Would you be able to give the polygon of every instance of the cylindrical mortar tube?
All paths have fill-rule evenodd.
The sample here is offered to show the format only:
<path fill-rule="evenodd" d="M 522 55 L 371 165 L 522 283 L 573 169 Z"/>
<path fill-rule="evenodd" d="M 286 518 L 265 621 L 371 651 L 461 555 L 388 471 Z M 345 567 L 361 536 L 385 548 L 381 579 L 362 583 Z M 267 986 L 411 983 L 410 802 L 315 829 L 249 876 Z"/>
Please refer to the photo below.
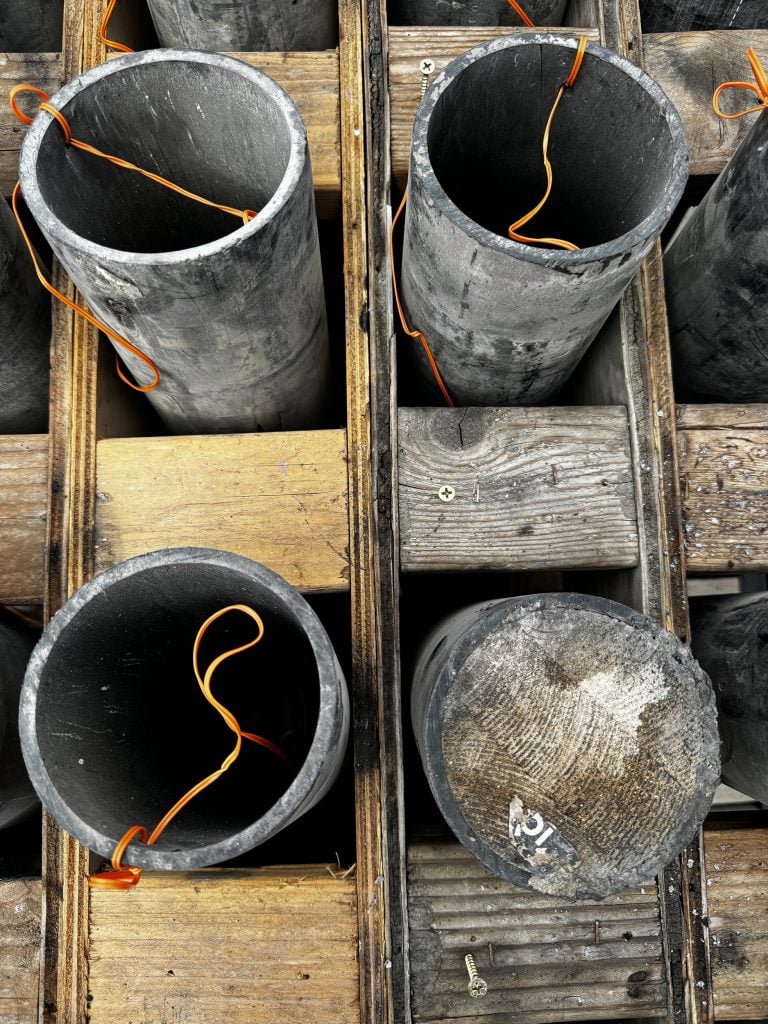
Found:
<path fill-rule="evenodd" d="M 439 807 L 456 836 L 486 867 L 512 884 L 567 898 L 601 898 L 649 880 L 685 847 L 706 815 L 719 779 L 719 747 L 714 696 L 710 682 L 681 642 L 643 616 L 612 601 L 574 594 L 546 594 L 490 602 L 466 608 L 440 624 L 423 644 L 414 673 L 411 707 L 414 732 L 430 786 Z"/>
<path fill-rule="evenodd" d="M 768 212 L 765 201 L 768 190 L 768 162 L 764 156 L 768 140 L 768 113 L 761 113 L 750 132 L 699 205 L 684 224 L 665 255 L 664 266 L 675 384 L 678 397 L 715 399 L 728 402 L 768 402 Z"/>
<path fill-rule="evenodd" d="M 640 0 L 641 20 L 643 31 L 649 33 L 659 33 L 681 31 L 726 29 L 768 29 L 768 6 L 764 0 Z"/>
<path fill-rule="evenodd" d="M 554 188 L 542 212 L 523 229 L 527 236 L 562 238 L 582 247 L 576 252 L 520 244 L 507 237 L 507 227 L 537 204 L 546 188 L 541 135 L 559 89 L 574 63 L 577 40 L 540 32 L 500 38 L 473 48 L 446 67 L 427 92 L 416 116 L 412 145 L 400 288 L 411 327 L 424 332 L 449 391 L 458 405 L 529 405 L 549 400 L 569 376 L 618 301 L 677 204 L 687 179 L 687 147 L 679 115 L 656 83 L 623 57 L 590 43 L 574 88 L 566 91 L 553 124 L 549 155 L 554 171 Z M 408 346 L 421 379 L 432 382 L 431 370 L 419 344 Z"/>
<path fill-rule="evenodd" d="M 156 362 L 161 385 L 148 396 L 173 433 L 203 433 L 310 428 L 322 424 L 329 387 L 328 337 L 313 187 L 305 129 L 294 103 L 270 78 L 242 62 L 220 54 L 156 50 L 124 56 L 93 69 L 66 85 L 50 102 L 68 118 L 73 135 L 218 203 L 258 211 L 250 224 L 182 196 L 135 173 L 66 145 L 59 125 L 48 113 L 39 112 L 24 141 L 21 158 L 21 188 L 32 215 L 95 314 Z M 150 384 L 153 375 L 136 357 L 119 352 L 139 384 Z"/>
<path fill-rule="evenodd" d="M 336 47 L 338 40 L 338 9 L 335 0 L 223 0 L 148 0 L 150 11 L 161 46 L 183 49 L 187 48 L 208 51 L 315 51 Z"/>
<path fill-rule="evenodd" d="M 31 259 L 8 204 L 0 199 L 0 434 L 44 433 L 47 429 L 49 397 L 49 360 L 51 332 L 51 309 L 49 297 L 37 280 Z"/>
<path fill-rule="evenodd" d="M 19 739 L 18 720 L 19 697 L 29 659 L 37 638 L 31 630 L 8 622 L 5 617 L 0 623 L 0 829 L 12 826 L 27 817 L 38 804 L 36 794 L 29 780 L 22 756 Z"/>
<path fill-rule="evenodd" d="M 0 51 L 32 53 L 40 52 L 57 53 L 62 49 L 63 15 L 63 0 L 3 0 L 0 4 Z"/>
<path fill-rule="evenodd" d="M 390 23 L 397 25 L 461 25 L 465 26 L 478 25 L 521 27 L 520 17 L 506 0 L 390 0 L 389 15 Z M 527 0 L 522 6 L 536 26 L 561 26 L 568 0 Z"/>
<path fill-rule="evenodd" d="M 235 764 L 209 788 L 191 800 L 152 847 L 133 842 L 124 861 L 138 867 L 175 870 L 201 867 L 229 860 L 266 841 L 318 803 L 336 779 L 344 757 L 349 727 L 349 706 L 345 680 L 325 628 L 304 598 L 278 575 L 242 556 L 203 549 L 166 549 L 120 563 L 84 585 L 50 621 L 31 657 L 21 698 L 20 725 L 22 747 L 29 774 L 44 805 L 62 827 L 95 852 L 109 858 L 130 825 L 143 824 L 150 830 L 190 787 L 216 769 L 233 747 L 233 734 L 201 695 L 192 672 L 192 648 L 198 630 L 210 615 L 232 604 L 246 604 L 262 617 L 265 633 L 259 645 L 228 660 L 216 672 L 212 690 L 246 730 L 279 745 L 298 767 L 290 769 L 270 751 L 246 740 Z M 212 625 L 201 646 L 201 672 L 218 655 L 250 641 L 257 630 L 253 620 L 241 613 L 230 613 Z"/>
<path fill-rule="evenodd" d="M 692 601 L 693 651 L 712 681 L 717 699 L 723 749 L 722 776 L 726 784 L 768 805 L 768 646 L 768 593 L 719 597 Z"/>

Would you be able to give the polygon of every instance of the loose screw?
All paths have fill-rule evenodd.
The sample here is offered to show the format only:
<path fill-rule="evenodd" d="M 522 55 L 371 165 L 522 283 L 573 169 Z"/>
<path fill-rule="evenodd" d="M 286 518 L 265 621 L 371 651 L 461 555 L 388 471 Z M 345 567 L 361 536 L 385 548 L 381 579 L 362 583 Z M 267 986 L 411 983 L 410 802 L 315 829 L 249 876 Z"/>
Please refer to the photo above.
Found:
<path fill-rule="evenodd" d="M 482 998 L 488 993 L 488 987 L 486 981 L 479 977 L 474 958 L 471 954 L 465 955 L 465 962 L 470 980 L 468 986 L 469 995 L 473 998 Z"/>
<path fill-rule="evenodd" d="M 422 77 L 420 94 L 420 98 L 423 98 L 426 92 L 428 86 L 429 78 L 435 69 L 435 64 L 433 60 L 429 59 L 423 59 L 420 64 L 419 67 Z"/>

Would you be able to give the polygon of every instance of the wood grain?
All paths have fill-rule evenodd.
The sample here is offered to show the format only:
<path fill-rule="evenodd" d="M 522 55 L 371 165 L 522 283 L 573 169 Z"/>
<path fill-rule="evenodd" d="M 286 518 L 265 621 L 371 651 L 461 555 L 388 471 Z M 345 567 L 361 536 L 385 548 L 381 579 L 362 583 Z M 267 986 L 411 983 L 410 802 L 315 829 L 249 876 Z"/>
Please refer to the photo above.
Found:
<path fill-rule="evenodd" d="M 634 566 L 638 563 L 639 547 L 627 410 L 616 408 L 492 409 L 401 409 L 399 413 L 399 508 L 401 527 L 401 567 L 403 571 L 528 570 L 559 568 L 613 568 Z M 448 484 L 456 491 L 453 501 L 441 501 L 440 492 Z"/>
<path fill-rule="evenodd" d="M 679 406 L 678 411 L 680 461 L 686 541 L 686 554 L 689 571 L 702 573 L 758 571 L 768 571 L 768 405 L 737 406 L 708 405 L 704 406 Z"/>
<path fill-rule="evenodd" d="M 10 91 L 16 84 L 30 84 L 52 96 L 62 84 L 62 60 L 60 54 L 32 53 L 0 53 L 0 188 L 2 196 L 9 196 L 18 177 L 19 152 L 27 127 L 11 112 L 9 100 Z M 20 99 L 20 107 L 32 116 L 37 107 L 38 100 L 33 96 Z"/>
<path fill-rule="evenodd" d="M 229 550 L 262 562 L 304 591 L 345 590 L 349 584 L 346 436 L 343 430 L 251 435 L 110 439 L 97 442 L 96 571 L 141 553 L 171 546 L 198 546 Z"/>
<path fill-rule="evenodd" d="M 40 963 L 41 895 L 41 882 L 38 877 L 0 880 L 0 1020 L 5 1024 L 38 1024 L 38 976 Z"/>
<path fill-rule="evenodd" d="M 707 893 L 709 909 L 715 1016 L 717 1020 L 768 1020 L 768 855 L 766 851 L 765 829 L 705 832 Z"/>
<path fill-rule="evenodd" d="M 433 77 L 451 61 L 469 49 L 486 41 L 510 34 L 510 27 L 457 27 L 391 26 L 389 30 L 389 99 L 391 111 L 391 156 L 393 177 L 399 189 L 404 189 L 407 180 L 409 156 L 413 122 L 419 102 L 422 78 L 418 65 L 427 57 L 435 62 Z M 546 31 L 573 36 L 573 29 L 551 28 Z M 594 28 L 584 32 L 591 41 L 598 41 L 598 33 Z"/>
<path fill-rule="evenodd" d="M 440 1022 L 450 1019 L 492 1020 L 500 1024 L 544 1024 L 548 1022 L 665 1017 L 666 1001 L 659 909 L 655 882 L 596 903 L 571 903 L 516 888 L 494 876 L 457 843 L 411 844 L 408 849 L 408 901 L 411 953 L 413 1020 Z M 472 1000 L 467 991 L 467 973 L 463 958 L 470 952 L 475 958 L 478 971 L 488 985 L 487 997 Z"/>
<path fill-rule="evenodd" d="M 91 892 L 90 927 L 89 1021 L 93 1024 L 221 1024 L 226 1021 L 237 1024 L 357 1024 L 359 1016 L 355 879 L 335 879 L 324 865 L 242 871 L 223 870 L 160 874 L 145 873 L 139 886 L 126 893 L 95 890 Z"/>
<path fill-rule="evenodd" d="M 17 435 L 13 436 L 0 436 L 0 603 L 41 604 L 43 599 L 46 550 L 46 532 L 48 508 L 48 435 Z"/>
<path fill-rule="evenodd" d="M 733 121 L 718 119 L 712 108 L 712 98 L 715 88 L 723 82 L 737 80 L 754 82 L 745 53 L 747 47 L 753 47 L 765 65 L 768 60 L 768 30 L 739 31 L 724 30 L 648 35 L 643 37 L 644 69 L 658 81 L 681 115 L 689 145 L 692 174 L 718 174 L 749 131 L 757 114 Z M 742 101 L 742 97 L 749 99 L 751 94 L 738 92 L 722 98 L 725 111 L 745 109 L 754 103 Z"/>

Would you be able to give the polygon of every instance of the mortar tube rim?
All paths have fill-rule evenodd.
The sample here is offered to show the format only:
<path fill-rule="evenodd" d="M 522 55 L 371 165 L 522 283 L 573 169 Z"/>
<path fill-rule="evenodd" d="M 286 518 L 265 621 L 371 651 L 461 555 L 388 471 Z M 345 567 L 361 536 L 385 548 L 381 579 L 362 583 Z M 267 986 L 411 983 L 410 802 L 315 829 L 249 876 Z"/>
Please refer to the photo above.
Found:
<path fill-rule="evenodd" d="M 531 263 L 566 271 L 616 258 L 639 247 L 647 252 L 671 216 L 682 197 L 689 175 L 689 149 L 681 117 L 677 109 L 658 83 L 635 64 L 615 52 L 589 41 L 585 53 L 618 68 L 645 90 L 658 105 L 670 132 L 673 154 L 669 187 L 655 210 L 629 231 L 607 242 L 573 251 L 540 248 L 518 242 L 489 230 L 467 216 L 446 193 L 435 173 L 429 152 L 428 135 L 430 118 L 441 95 L 471 64 L 494 53 L 521 45 L 553 45 L 576 52 L 580 39 L 548 32 L 532 32 L 524 34 L 515 33 L 478 44 L 451 61 L 433 80 L 415 115 L 409 164 L 409 192 L 416 176 L 427 198 L 459 229 L 482 246 Z M 413 173 L 417 161 L 419 166 L 418 176 Z"/>
<path fill-rule="evenodd" d="M 296 776 L 275 803 L 243 829 L 226 838 L 197 848 L 163 849 L 163 837 L 152 848 L 136 841 L 129 846 L 122 860 L 127 864 L 151 870 L 182 870 L 212 866 L 245 853 L 278 834 L 324 795 L 330 783 L 318 783 L 332 761 L 334 739 L 345 749 L 350 721 L 346 682 L 324 625 L 302 594 L 275 572 L 252 559 L 230 552 L 207 548 L 181 547 L 160 549 L 122 561 L 90 579 L 69 598 L 50 620 L 30 657 L 19 701 L 19 733 L 24 761 L 36 794 L 56 822 L 86 847 L 109 860 L 120 837 L 106 837 L 74 812 L 61 796 L 42 759 L 37 740 L 37 699 L 42 674 L 52 647 L 78 613 L 89 601 L 108 591 L 109 585 L 130 575 L 183 561 L 213 564 L 267 584 L 281 605 L 290 609 L 303 629 L 315 659 L 320 700 L 313 739 Z M 330 755 L 324 761 L 312 755 L 323 749 Z M 340 723 L 335 737 L 334 720 Z M 154 822 L 140 823 L 154 828 Z"/>
<path fill-rule="evenodd" d="M 265 73 L 238 59 L 222 53 L 190 50 L 154 49 L 120 56 L 81 74 L 66 84 L 49 99 L 50 104 L 66 114 L 66 105 L 77 95 L 113 74 L 134 66 L 157 63 L 186 62 L 229 68 L 260 87 L 278 106 L 284 115 L 290 138 L 290 152 L 287 167 L 278 187 L 253 220 L 214 240 L 198 246 L 156 253 L 138 252 L 114 248 L 91 241 L 66 226 L 44 199 L 37 178 L 37 158 L 44 138 L 56 119 L 44 111 L 38 111 L 22 143 L 19 172 L 22 194 L 33 218 L 43 231 L 58 244 L 84 253 L 100 262 L 146 266 L 171 265 L 212 257 L 255 235 L 273 221 L 295 193 L 310 157 L 305 125 L 294 101 L 282 87 Z M 225 203 L 227 197 L 206 197 Z"/>

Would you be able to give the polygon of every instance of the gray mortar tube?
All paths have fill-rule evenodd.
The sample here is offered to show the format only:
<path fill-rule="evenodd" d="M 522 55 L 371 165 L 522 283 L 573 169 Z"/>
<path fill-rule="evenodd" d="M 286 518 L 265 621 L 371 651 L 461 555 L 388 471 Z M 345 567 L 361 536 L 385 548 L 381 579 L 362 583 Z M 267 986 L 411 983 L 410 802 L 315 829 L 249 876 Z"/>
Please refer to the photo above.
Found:
<path fill-rule="evenodd" d="M 124 56 L 91 70 L 64 87 L 50 102 L 65 113 L 76 136 L 217 202 L 259 212 L 246 227 L 237 218 L 203 206 L 150 181 L 64 144 L 60 128 L 47 113 L 39 113 L 25 138 L 21 158 L 20 184 L 29 209 L 70 276 L 97 316 L 151 357 L 159 367 L 162 383 L 148 396 L 171 431 L 182 434 L 311 428 L 322 424 L 329 387 L 329 347 L 312 178 L 304 125 L 293 102 L 273 80 L 244 63 L 220 54 L 156 50 Z M 122 356 L 139 384 L 151 383 L 152 374 L 134 357 Z"/>
<path fill-rule="evenodd" d="M 521 24 L 520 17 L 505 0 L 390 0 L 389 22 L 396 25 L 459 25 L 463 26 L 480 25 L 499 26 L 508 25 L 519 28 Z M 536 26 L 560 26 L 568 0 L 523 0 L 522 6 Z"/>
<path fill-rule="evenodd" d="M 527 235 L 563 238 L 583 248 L 575 253 L 515 243 L 507 237 L 507 226 L 536 205 L 546 189 L 541 149 L 543 128 L 558 90 L 573 65 L 577 40 L 541 33 L 507 36 L 475 47 L 447 66 L 430 87 L 417 113 L 413 136 L 400 287 L 411 325 L 425 333 L 449 390 L 459 405 L 528 405 L 548 400 L 566 380 L 616 304 L 679 201 L 687 179 L 687 147 L 679 115 L 657 84 L 629 61 L 590 43 L 575 87 L 564 95 L 553 130 L 550 149 L 555 185 L 545 210 L 523 230 Z M 432 386 L 432 375 L 420 345 L 409 342 L 408 350 L 418 375 Z"/>
<path fill-rule="evenodd" d="M 27 775 L 20 747 L 18 724 L 19 697 L 27 665 L 37 638 L 32 630 L 2 621 L 0 625 L 0 829 L 12 826 L 27 817 L 38 804 L 36 795 Z"/>
<path fill-rule="evenodd" d="M 31 259 L 8 204 L 0 199 L 0 434 L 43 433 L 47 430 L 49 395 L 49 362 L 51 319 L 50 298 L 36 278 Z"/>
<path fill-rule="evenodd" d="M 688 650 L 675 637 L 633 610 L 603 599 L 573 594 L 545 594 L 485 603 L 466 608 L 441 623 L 425 641 L 415 666 L 411 699 L 412 722 L 427 778 L 440 810 L 459 840 L 491 871 L 515 885 L 570 899 L 598 899 L 649 880 L 685 847 L 708 812 L 719 777 L 719 745 L 713 687 Z"/>
<path fill-rule="evenodd" d="M 0 50 L 14 52 L 60 52 L 62 47 L 63 17 L 63 0 L 4 0 L 0 5 Z"/>
<path fill-rule="evenodd" d="M 192 645 L 198 629 L 212 613 L 235 602 L 249 605 L 263 618 L 265 633 L 260 644 L 223 665 L 214 679 L 213 691 L 235 715 L 242 728 L 279 744 L 299 766 L 296 775 L 270 752 L 245 740 L 238 761 L 213 786 L 188 804 L 154 846 L 132 843 L 124 861 L 137 867 L 174 870 L 203 867 L 229 860 L 268 840 L 319 802 L 335 781 L 344 758 L 349 728 L 349 703 L 344 677 L 325 629 L 305 599 L 278 575 L 250 559 L 210 549 L 165 549 L 116 565 L 82 587 L 51 620 L 33 653 L 22 691 L 20 718 L 22 750 L 33 783 L 45 807 L 65 830 L 100 855 L 110 858 L 118 841 L 132 824 L 154 825 L 193 784 L 217 768 L 233 746 L 233 735 L 198 690 L 192 670 Z M 202 646 L 201 673 L 217 654 L 253 639 L 256 625 L 242 613 L 232 613 L 213 625 Z"/>
<path fill-rule="evenodd" d="M 764 0 L 641 0 L 640 5 L 642 27 L 644 32 L 659 32 L 724 29 L 768 29 L 768 7 Z"/>
<path fill-rule="evenodd" d="M 768 672 L 768 593 L 701 599 L 691 603 L 694 653 L 712 679 L 718 704 L 720 731 L 723 742 L 722 780 L 730 786 L 764 803 L 768 803 Z"/>
<path fill-rule="evenodd" d="M 158 37 L 163 46 L 211 51 L 315 51 L 336 47 L 338 40 L 338 12 L 336 0 L 147 0 Z"/>
<path fill-rule="evenodd" d="M 664 266 L 675 384 L 679 397 L 716 399 L 728 402 L 768 402 L 768 212 L 765 201 L 768 190 L 768 163 L 764 157 L 768 138 L 768 114 L 762 112 L 750 132 L 695 211 L 684 224 L 665 256 Z"/>

